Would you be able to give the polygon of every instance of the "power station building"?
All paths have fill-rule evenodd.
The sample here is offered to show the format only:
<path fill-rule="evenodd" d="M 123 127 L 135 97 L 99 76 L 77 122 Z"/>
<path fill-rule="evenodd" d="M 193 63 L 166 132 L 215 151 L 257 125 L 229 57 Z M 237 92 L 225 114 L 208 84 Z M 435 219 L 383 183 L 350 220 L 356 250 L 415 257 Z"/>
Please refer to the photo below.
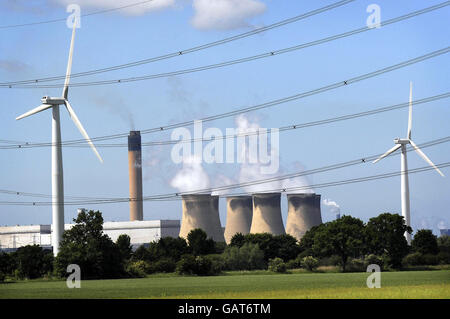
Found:
<path fill-rule="evenodd" d="M 248 234 L 250 231 L 252 220 L 253 213 L 252 202 L 252 196 L 231 196 L 226 198 L 227 202 L 227 212 L 226 225 L 224 233 L 226 243 L 229 244 L 233 236 L 237 233 L 241 233 L 244 235 Z"/>
<path fill-rule="evenodd" d="M 287 194 L 288 206 L 288 213 L 286 225 L 286 233 L 291 235 L 299 241 L 309 229 L 322 223 L 320 201 L 321 196 L 313 193 L 302 193 L 300 194 Z"/>
<path fill-rule="evenodd" d="M 179 232 L 180 226 L 179 220 L 152 220 L 148 221 L 134 221 L 112 222 L 105 222 L 103 225 L 103 232 L 107 235 L 114 241 L 122 234 L 127 234 L 130 238 L 131 245 L 135 248 L 143 244 L 147 244 L 153 241 L 156 241 L 164 237 L 177 237 Z M 20 247 L 28 245 L 39 245 L 45 248 L 51 248 L 51 225 L 31 225 L 29 226 L 14 226 L 0 227 L 0 250 L 14 250 Z M 75 224 L 65 224 L 64 229 L 68 230 Z"/>

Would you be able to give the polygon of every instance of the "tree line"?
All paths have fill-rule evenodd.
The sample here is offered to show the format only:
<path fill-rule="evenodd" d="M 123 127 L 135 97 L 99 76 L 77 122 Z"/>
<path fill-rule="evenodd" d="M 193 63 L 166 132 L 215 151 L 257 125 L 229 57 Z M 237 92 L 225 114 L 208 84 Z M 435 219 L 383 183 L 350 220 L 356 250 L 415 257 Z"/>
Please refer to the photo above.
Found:
<path fill-rule="evenodd" d="M 245 235 L 238 233 L 233 236 L 229 245 L 222 242 L 214 242 L 202 229 L 194 229 L 184 238 L 166 237 L 139 247 L 133 252 L 129 235 L 120 235 L 115 243 L 103 231 L 103 218 L 101 212 L 92 210 L 79 213 L 72 228 L 64 232 L 58 255 L 54 258 L 52 252 L 35 245 L 24 246 L 11 253 L 0 253 L 0 282 L 7 277 L 14 279 L 49 277 L 67 277 L 67 265 L 76 264 L 80 266 L 82 279 L 95 279 L 141 277 L 154 273 L 177 273 L 181 275 L 198 275 L 203 276 L 219 274 L 224 271 L 237 270 L 269 270 L 282 273 L 290 269 L 301 268 L 313 271 L 320 266 L 335 266 L 344 271 L 365 271 L 368 264 L 377 264 L 385 270 L 425 265 L 450 264 L 450 236 L 442 236 L 438 238 L 429 230 L 418 230 L 413 239 L 412 245 L 408 246 L 403 233 L 413 231 L 410 227 L 405 225 L 403 217 L 396 214 L 384 213 L 365 222 L 351 216 L 344 216 L 339 219 L 318 225 L 307 231 L 300 241 L 287 234 L 277 235 L 266 233 Z"/>

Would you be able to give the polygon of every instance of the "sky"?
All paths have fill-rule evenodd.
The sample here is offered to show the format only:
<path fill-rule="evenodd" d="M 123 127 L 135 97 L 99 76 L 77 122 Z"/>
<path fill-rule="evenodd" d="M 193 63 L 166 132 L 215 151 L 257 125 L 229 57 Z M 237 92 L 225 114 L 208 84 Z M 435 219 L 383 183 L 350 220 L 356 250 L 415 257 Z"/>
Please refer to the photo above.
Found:
<path fill-rule="evenodd" d="M 212 70 L 135 82 L 101 86 L 74 87 L 69 89 L 69 100 L 90 137 L 126 133 L 204 117 L 254 105 L 311 90 L 398 63 L 448 46 L 450 7 L 342 39 L 280 55 Z M 81 17 L 81 27 L 76 31 L 72 73 L 132 62 L 182 50 L 259 28 L 332 3 L 332 1 L 256 0 L 155 0 L 148 3 L 106 13 Z M 203 123 L 203 129 L 216 128 L 224 132 L 228 128 L 260 127 L 268 129 L 360 112 L 408 101 L 409 83 L 413 81 L 413 98 L 418 99 L 448 92 L 450 57 L 446 54 L 373 78 L 298 100 L 234 117 Z M 66 6 L 75 3 L 80 5 L 82 15 L 139 2 L 135 0 L 108 1 L 104 0 L 5 0 L 0 2 L 0 83 L 65 74 L 71 33 L 65 21 L 10 28 L 1 27 L 68 17 Z M 268 52 L 319 39 L 365 26 L 368 16 L 367 7 L 373 3 L 379 5 L 382 21 L 442 2 L 409 0 L 387 1 L 359 0 L 327 12 L 243 39 L 175 58 L 83 78 L 72 79 L 73 82 L 114 79 L 168 72 L 222 62 Z M 406 136 L 408 111 L 404 108 L 371 116 L 279 133 L 280 169 L 275 175 L 308 170 L 382 153 L 392 147 L 394 138 Z M 170 145 L 143 147 L 143 188 L 145 196 L 179 191 L 178 187 L 219 186 L 264 178 L 253 165 L 234 163 L 173 163 Z M 112 197 L 128 197 L 128 164 L 126 137 L 105 143 L 123 143 L 124 147 L 97 147 L 105 163 L 100 163 L 90 149 L 85 147 L 63 147 L 64 186 L 65 196 Z M 322 220 L 334 220 L 336 211 L 330 203 L 338 204 L 342 214 L 355 216 L 365 221 L 383 212 L 400 213 L 400 175 L 392 178 L 313 190 L 322 196 Z M 61 96 L 61 88 L 0 88 L 0 140 L 36 142 L 51 142 L 51 114 L 50 109 L 20 121 L 14 120 L 17 116 L 39 105 L 42 95 Z M 444 179 L 433 170 L 409 175 L 412 229 L 428 228 L 438 235 L 438 228 L 450 228 L 450 171 L 443 167 Z M 0 189 L 34 193 L 51 194 L 51 148 L 44 147 L 24 149 L 0 149 Z M 412 139 L 418 144 L 449 136 L 450 101 L 443 99 L 413 107 Z M 288 181 L 282 185 L 310 185 L 398 171 L 401 159 L 398 153 L 376 164 L 368 163 Z M 0 204 L 0 225 L 51 224 L 51 206 L 9 206 Z M 144 219 L 181 219 L 181 201 L 144 201 Z M 100 210 L 107 221 L 129 220 L 128 203 L 90 205 L 84 208 Z M 83 138 L 62 106 L 61 127 L 63 141 Z M 423 150 L 435 164 L 450 160 L 450 145 L 444 143 Z M 142 143 L 170 139 L 170 132 L 142 134 Z M 407 154 L 410 170 L 428 165 L 416 154 Z M 44 199 L 2 194 L 0 201 L 40 201 Z M 69 223 L 76 215 L 77 206 L 66 205 L 64 222 Z M 222 225 L 226 223 L 225 199 L 220 199 L 220 213 Z M 284 221 L 287 215 L 286 198 L 283 194 L 282 209 Z M 270 190 L 276 184 L 260 186 Z M 259 191 L 254 188 L 237 191 Z"/>

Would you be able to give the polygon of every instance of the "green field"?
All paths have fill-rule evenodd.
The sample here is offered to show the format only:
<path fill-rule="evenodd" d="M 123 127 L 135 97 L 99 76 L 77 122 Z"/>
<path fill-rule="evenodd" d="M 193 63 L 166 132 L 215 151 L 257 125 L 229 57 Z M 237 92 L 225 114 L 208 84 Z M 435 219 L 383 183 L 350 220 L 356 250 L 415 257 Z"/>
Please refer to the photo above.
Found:
<path fill-rule="evenodd" d="M 273 274 L 266 272 L 260 272 L 244 274 L 229 274 L 220 276 L 206 277 L 163 275 L 155 275 L 139 279 L 96 280 L 82 281 L 80 289 L 67 289 L 65 281 L 26 281 L 0 284 L 0 298 L 441 298 L 450 299 L 450 270 L 438 270 L 434 271 L 417 271 L 385 272 L 381 273 L 381 289 L 370 289 L 365 286 L 368 273 L 309 273 Z"/>

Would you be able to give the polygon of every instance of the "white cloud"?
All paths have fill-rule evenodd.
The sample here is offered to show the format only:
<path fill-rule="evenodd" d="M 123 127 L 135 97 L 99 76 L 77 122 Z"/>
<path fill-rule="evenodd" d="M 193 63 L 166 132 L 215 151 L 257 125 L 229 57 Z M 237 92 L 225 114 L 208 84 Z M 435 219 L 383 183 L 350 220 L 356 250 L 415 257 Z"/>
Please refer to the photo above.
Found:
<path fill-rule="evenodd" d="M 76 4 L 80 5 L 81 9 L 81 15 L 89 12 L 83 12 L 84 9 L 89 9 L 91 8 L 101 10 L 108 9 L 112 9 L 134 4 L 145 1 L 143 0 L 78 0 L 54 0 L 52 1 L 66 6 L 70 4 Z M 175 0 L 154 0 L 149 2 L 136 5 L 121 9 L 120 12 L 124 14 L 131 15 L 141 15 L 151 11 L 160 10 L 175 6 Z"/>
<path fill-rule="evenodd" d="M 249 26 L 249 20 L 254 17 L 263 13 L 266 8 L 265 4 L 256 0 L 193 0 L 193 7 L 195 11 L 195 14 L 192 20 L 193 26 L 199 29 L 206 30 L 213 29 L 220 30 L 235 29 Z"/>

